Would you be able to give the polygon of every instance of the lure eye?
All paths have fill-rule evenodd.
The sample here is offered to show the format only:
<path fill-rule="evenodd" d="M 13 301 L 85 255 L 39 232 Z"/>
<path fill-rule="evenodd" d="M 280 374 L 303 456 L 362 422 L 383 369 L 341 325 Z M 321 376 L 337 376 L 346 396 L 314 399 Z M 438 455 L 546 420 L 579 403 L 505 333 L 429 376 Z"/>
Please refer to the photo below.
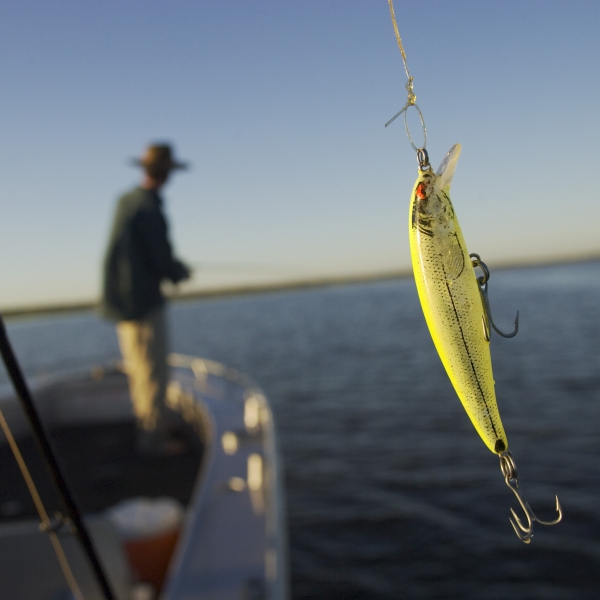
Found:
<path fill-rule="evenodd" d="M 425 183 L 422 182 L 417 186 L 416 191 L 416 196 L 420 199 L 424 199 L 426 196 L 426 187 Z"/>

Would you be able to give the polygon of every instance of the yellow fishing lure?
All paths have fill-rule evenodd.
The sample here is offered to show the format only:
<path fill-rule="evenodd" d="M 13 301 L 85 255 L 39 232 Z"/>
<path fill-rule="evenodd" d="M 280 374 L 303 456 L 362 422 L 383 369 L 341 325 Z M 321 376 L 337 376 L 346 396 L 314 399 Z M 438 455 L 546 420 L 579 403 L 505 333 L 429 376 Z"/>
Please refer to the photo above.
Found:
<path fill-rule="evenodd" d="M 508 450 L 508 444 L 497 406 L 489 345 L 489 325 L 479 286 L 471 261 L 449 194 L 451 182 L 462 147 L 457 143 L 448 153 L 436 174 L 428 165 L 421 167 L 411 196 L 409 226 L 409 234 L 412 262 L 418 293 L 428 327 L 445 369 L 470 419 L 486 445 L 491 451 L 499 454 Z"/>
<path fill-rule="evenodd" d="M 425 148 L 418 148 L 419 174 L 411 195 L 409 218 L 409 234 L 412 262 L 418 293 L 428 327 L 445 369 L 467 413 L 486 446 L 500 457 L 500 465 L 506 483 L 515 494 L 526 515 L 527 523 L 523 523 L 512 509 L 511 523 L 519 538 L 527 544 L 532 540 L 534 520 L 547 526 L 557 524 L 562 518 L 562 509 L 556 496 L 557 519 L 550 521 L 543 521 L 537 518 L 523 496 L 518 482 L 516 466 L 510 452 L 496 402 L 490 350 L 490 325 L 498 331 L 492 321 L 484 291 L 489 273 L 481 261 L 471 261 L 449 194 L 451 183 L 462 146 L 457 144 L 450 149 L 436 174 L 431 168 Z M 485 277 L 478 280 L 474 271 L 475 263 L 484 269 Z M 517 331 L 517 319 L 514 332 L 503 336 L 512 337 Z"/>

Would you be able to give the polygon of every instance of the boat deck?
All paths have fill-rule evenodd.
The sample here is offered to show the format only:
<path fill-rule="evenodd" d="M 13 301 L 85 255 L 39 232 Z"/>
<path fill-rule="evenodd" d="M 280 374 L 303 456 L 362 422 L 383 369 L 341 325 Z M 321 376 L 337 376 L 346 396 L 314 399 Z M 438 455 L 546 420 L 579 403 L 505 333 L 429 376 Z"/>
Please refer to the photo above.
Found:
<path fill-rule="evenodd" d="M 189 452 L 177 457 L 154 457 L 142 456 L 136 452 L 135 445 L 136 428 L 133 422 L 112 422 L 103 423 L 71 425 L 50 430 L 51 439 L 79 507 L 85 513 L 99 512 L 128 498 L 140 496 L 152 498 L 166 496 L 174 497 L 186 507 L 189 503 L 196 480 L 202 456 L 203 444 L 199 442 L 191 446 Z M 11 451 L 7 445 L 0 445 L 1 480 L 0 493 L 0 522 L 37 517 L 34 505 Z M 60 508 L 58 497 L 36 444 L 31 437 L 18 440 L 20 450 L 42 497 L 50 513 Z"/>

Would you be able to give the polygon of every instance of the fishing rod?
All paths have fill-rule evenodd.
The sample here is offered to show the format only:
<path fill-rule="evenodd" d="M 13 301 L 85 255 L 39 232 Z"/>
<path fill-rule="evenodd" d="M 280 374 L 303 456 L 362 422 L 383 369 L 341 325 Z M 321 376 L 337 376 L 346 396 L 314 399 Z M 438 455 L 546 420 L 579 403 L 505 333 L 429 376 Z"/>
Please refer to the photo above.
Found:
<path fill-rule="evenodd" d="M 250 263 L 226 262 L 191 262 L 190 266 L 198 271 L 219 272 L 267 273 L 268 274 L 283 273 L 293 271 L 307 271 L 309 269 L 295 265 L 254 264 Z"/>
<path fill-rule="evenodd" d="M 81 514 L 60 467 L 38 414 L 26 382 L 8 337 L 2 316 L 0 314 L 0 352 L 17 396 L 28 419 L 53 481 L 59 493 L 71 525 L 82 546 L 106 600 L 116 600 L 93 545 L 91 537 L 84 524 Z M 42 530 L 49 530 L 47 518 L 42 518 Z M 21 466 L 22 462 L 16 454 L 17 460 Z M 50 526 L 51 533 L 55 533 L 54 528 Z M 14 441 L 10 435 L 9 441 Z"/>

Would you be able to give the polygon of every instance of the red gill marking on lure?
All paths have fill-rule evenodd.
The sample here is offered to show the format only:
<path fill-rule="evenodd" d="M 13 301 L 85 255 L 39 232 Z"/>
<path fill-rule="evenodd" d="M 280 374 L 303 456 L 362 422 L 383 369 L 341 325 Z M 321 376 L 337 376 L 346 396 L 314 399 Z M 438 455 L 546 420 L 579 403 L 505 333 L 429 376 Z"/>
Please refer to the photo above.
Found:
<path fill-rule="evenodd" d="M 424 199 L 426 196 L 425 192 L 426 184 L 422 182 L 417 186 L 416 190 L 416 194 L 419 199 Z"/>

